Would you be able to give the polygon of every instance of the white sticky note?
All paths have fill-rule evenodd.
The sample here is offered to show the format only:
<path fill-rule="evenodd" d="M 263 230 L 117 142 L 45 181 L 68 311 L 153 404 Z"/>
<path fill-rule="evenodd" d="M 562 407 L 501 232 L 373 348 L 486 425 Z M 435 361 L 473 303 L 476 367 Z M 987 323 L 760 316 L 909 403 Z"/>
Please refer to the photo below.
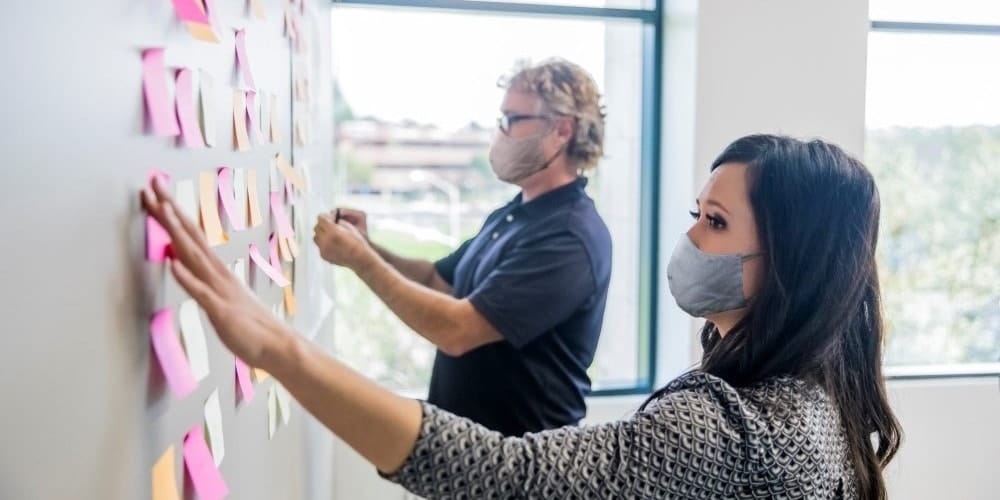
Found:
<path fill-rule="evenodd" d="M 175 183 L 175 200 L 180 211 L 191 219 L 197 222 L 199 215 L 197 200 L 194 183 L 194 181 L 189 179 L 179 180 Z"/>
<path fill-rule="evenodd" d="M 246 259 L 243 258 L 239 258 L 234 261 L 233 268 L 233 272 L 238 281 L 245 286 L 247 286 L 247 276 Z"/>
<path fill-rule="evenodd" d="M 269 132 L 271 128 L 271 108 L 270 104 L 271 94 L 265 93 L 261 93 L 258 102 L 260 109 L 259 117 L 260 131 L 262 134 L 262 138 L 264 142 L 269 142 Z"/>
<path fill-rule="evenodd" d="M 284 387 L 277 383 L 277 394 L 279 411 L 283 424 L 287 426 L 290 421 L 290 395 Z"/>
<path fill-rule="evenodd" d="M 268 392 L 268 416 L 269 414 L 268 423 L 268 433 L 269 439 L 273 439 L 278 423 L 278 400 L 275 386 L 272 384 Z"/>
<path fill-rule="evenodd" d="M 242 168 L 233 168 L 233 186 L 235 195 L 234 216 L 240 220 L 247 224 L 247 200 L 246 171 Z"/>
<path fill-rule="evenodd" d="M 200 78 L 200 110 L 201 128 L 206 145 L 213 146 L 216 144 L 215 135 L 215 129 L 216 117 L 213 102 L 213 83 L 210 75 L 206 70 L 201 70 L 199 74 Z"/>
<path fill-rule="evenodd" d="M 179 308 L 179 318 L 183 342 L 192 372 L 196 380 L 202 380 L 209 375 L 210 371 L 207 348 L 205 338 L 198 307 L 194 300 L 188 299 Z"/>
<path fill-rule="evenodd" d="M 204 415 L 207 434 L 207 437 L 216 467 L 220 465 L 225 455 L 225 451 L 222 421 L 221 407 L 219 399 L 218 391 L 216 388 L 206 401 L 204 409 Z"/>

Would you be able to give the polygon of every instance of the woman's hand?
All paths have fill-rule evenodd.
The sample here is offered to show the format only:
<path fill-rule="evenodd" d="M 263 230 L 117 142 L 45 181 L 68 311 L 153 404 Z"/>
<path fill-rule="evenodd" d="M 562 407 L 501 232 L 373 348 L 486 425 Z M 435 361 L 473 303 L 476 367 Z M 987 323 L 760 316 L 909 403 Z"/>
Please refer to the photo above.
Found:
<path fill-rule="evenodd" d="M 156 178 L 151 189 L 147 188 L 142 191 L 142 203 L 147 212 L 159 222 L 170 235 L 172 252 L 171 269 L 177 281 L 204 310 L 223 344 L 237 356 L 252 366 L 270 370 L 268 354 L 276 352 L 286 342 L 296 337 L 289 330 L 258 302 L 256 298 L 211 251 L 201 231 L 195 223 L 178 211 L 165 186 Z"/>

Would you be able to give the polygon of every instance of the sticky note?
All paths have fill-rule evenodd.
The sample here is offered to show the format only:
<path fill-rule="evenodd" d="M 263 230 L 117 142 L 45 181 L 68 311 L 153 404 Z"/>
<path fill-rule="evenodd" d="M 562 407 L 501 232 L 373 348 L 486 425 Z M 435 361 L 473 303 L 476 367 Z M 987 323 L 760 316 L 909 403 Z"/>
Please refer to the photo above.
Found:
<path fill-rule="evenodd" d="M 175 329 L 172 309 L 163 309 L 155 312 L 151 320 L 151 340 L 153 348 L 169 387 L 175 396 L 179 399 L 188 395 L 195 389 L 197 384 L 192 374 L 191 370 L 180 343 Z"/>
<path fill-rule="evenodd" d="M 246 104 L 247 114 L 249 118 L 249 129 L 252 140 L 256 140 L 259 137 L 260 127 L 258 116 L 259 107 L 256 99 L 258 94 L 255 91 L 251 90 L 246 92 Z"/>
<path fill-rule="evenodd" d="M 177 17 L 182 21 L 206 24 L 209 22 L 204 8 L 199 0 L 172 0 Z"/>
<path fill-rule="evenodd" d="M 242 151 L 248 151 L 250 148 L 250 140 L 248 134 L 246 114 L 246 109 L 244 92 L 240 90 L 234 90 L 233 97 L 233 117 L 234 131 L 236 142 L 237 150 Z"/>
<path fill-rule="evenodd" d="M 279 170 L 285 178 L 293 184 L 298 191 L 305 191 L 305 181 L 300 172 L 286 159 L 279 153 L 275 157 L 275 162 Z"/>
<path fill-rule="evenodd" d="M 286 313 L 290 316 L 294 316 L 297 311 L 297 303 L 295 297 L 294 291 L 292 286 L 288 286 L 283 289 L 284 300 L 283 300 Z"/>
<path fill-rule="evenodd" d="M 201 70 L 199 76 L 199 81 L 200 91 L 199 96 L 200 108 L 200 127 L 202 131 L 205 145 L 212 146 L 216 145 L 215 134 L 216 112 L 214 107 L 213 80 L 210 74 L 206 70 Z"/>
<path fill-rule="evenodd" d="M 289 249 L 291 253 L 292 259 L 298 258 L 299 252 L 299 247 L 294 238 L 287 238 L 286 241 Z"/>
<path fill-rule="evenodd" d="M 173 111 L 172 102 L 168 95 L 166 80 L 166 72 L 164 64 L 164 49 L 160 48 L 143 49 L 142 56 L 143 90 L 147 114 L 154 134 L 161 136 L 175 136 L 180 133 L 176 117 Z"/>
<path fill-rule="evenodd" d="M 194 300 L 189 299 L 182 303 L 178 312 L 183 342 L 194 378 L 199 381 L 208 376 L 210 372 L 208 352 L 204 332 L 198 307 Z"/>
<path fill-rule="evenodd" d="M 217 176 L 212 172 L 201 172 L 199 176 L 200 206 L 200 210 L 202 226 L 205 231 L 208 242 L 211 246 L 216 246 L 224 243 L 228 241 L 228 235 L 224 232 L 219 215 L 217 200 L 218 196 L 215 181 Z"/>
<path fill-rule="evenodd" d="M 177 206 L 183 214 L 193 220 L 198 220 L 199 217 L 197 199 L 195 193 L 194 184 L 192 180 L 186 179 L 175 182 L 175 190 L 174 199 Z"/>
<path fill-rule="evenodd" d="M 268 400 L 267 404 L 268 410 L 268 435 L 269 439 L 273 439 L 275 433 L 277 428 L 279 418 L 278 411 L 278 405 L 277 394 L 274 386 L 272 385 L 268 391 Z"/>
<path fill-rule="evenodd" d="M 204 42 L 213 43 L 219 43 L 219 38 L 213 27 L 209 24 L 187 22 L 189 23 L 185 23 L 189 32 L 193 38 Z"/>
<path fill-rule="evenodd" d="M 280 132 L 278 128 L 278 123 L 279 117 L 277 113 L 277 96 L 274 94 L 270 94 L 270 105 L 269 118 L 270 126 L 269 130 L 270 140 L 272 144 L 280 144 Z"/>
<path fill-rule="evenodd" d="M 283 424 L 288 426 L 290 419 L 290 396 L 285 388 L 281 384 L 276 384 L 278 387 L 277 391 L 279 411 Z"/>
<path fill-rule="evenodd" d="M 204 407 L 204 416 L 207 435 L 207 440 L 210 447 L 214 462 L 216 466 L 220 465 L 225 455 L 225 451 L 221 407 L 218 390 L 216 389 L 212 393 L 207 400 Z"/>
<path fill-rule="evenodd" d="M 235 369 L 237 385 L 241 399 L 244 401 L 249 402 L 253 400 L 255 393 L 248 365 L 236 356 L 235 361 Z"/>
<path fill-rule="evenodd" d="M 263 272 L 275 282 L 280 287 L 284 287 L 289 286 L 290 283 L 286 280 L 281 271 L 281 269 L 273 267 L 261 254 L 255 243 L 251 243 L 250 246 L 249 255 L 252 262 Z"/>
<path fill-rule="evenodd" d="M 243 29 L 236 30 L 235 39 L 236 57 L 240 72 L 243 78 L 244 84 L 248 87 L 252 89 L 256 88 L 254 81 L 249 58 L 246 47 L 246 31 Z"/>
<path fill-rule="evenodd" d="M 308 141 L 308 136 L 307 125 L 304 120 L 300 117 L 296 117 L 295 122 L 295 139 L 297 144 L 301 146 L 307 145 Z"/>
<path fill-rule="evenodd" d="M 245 229 L 245 219 L 240 219 L 240 214 L 237 210 L 233 184 L 233 172 L 231 168 L 226 167 L 222 167 L 218 169 L 217 179 L 218 183 L 218 195 L 224 211 L 231 226 L 235 230 L 240 230 Z"/>
<path fill-rule="evenodd" d="M 229 491 L 224 479 L 215 464 L 205 441 L 202 427 L 199 423 L 190 429 L 184 439 L 184 459 L 187 471 L 199 499 L 204 500 L 215 500 L 223 498 L 228 495 Z"/>
<path fill-rule="evenodd" d="M 248 169 L 246 173 L 247 197 L 249 225 L 256 228 L 262 221 L 262 218 L 259 207 L 256 171 L 253 169 Z"/>
<path fill-rule="evenodd" d="M 254 378 L 258 383 L 267 380 L 272 376 L 268 372 L 262 369 L 258 368 L 253 368 L 253 374 Z"/>
<path fill-rule="evenodd" d="M 246 260 L 242 258 L 239 258 L 234 261 L 233 268 L 233 272 L 236 278 L 243 286 L 247 286 L 247 275 Z"/>
<path fill-rule="evenodd" d="M 232 168 L 232 182 L 233 194 L 235 202 L 234 207 L 234 215 L 241 221 L 244 228 L 247 226 L 248 218 L 247 210 L 248 206 L 247 198 L 246 175 L 245 169 L 241 168 Z"/>
<path fill-rule="evenodd" d="M 279 258 L 278 239 L 275 234 L 272 233 L 269 237 L 269 262 L 271 266 L 277 269 L 281 269 L 281 263 Z"/>
<path fill-rule="evenodd" d="M 152 216 L 146 215 L 146 236 L 147 260 L 151 262 L 164 262 L 169 255 L 171 241 L 168 233 Z"/>
<path fill-rule="evenodd" d="M 261 0 L 250 0 L 251 8 L 256 18 L 261 20 L 266 19 L 266 16 Z"/>
<path fill-rule="evenodd" d="M 205 147 L 196 115 L 195 103 L 193 97 L 192 74 L 190 69 L 184 68 L 177 71 L 175 83 L 175 97 L 176 111 L 180 126 L 182 142 L 186 147 L 195 148 Z"/>
<path fill-rule="evenodd" d="M 278 236 L 282 238 L 294 237 L 294 231 L 291 225 L 290 220 L 284 206 L 280 192 L 271 191 L 270 196 L 270 203 L 271 211 L 276 223 Z"/>
<path fill-rule="evenodd" d="M 288 242 L 292 238 L 280 238 L 279 243 L 279 254 L 284 262 L 293 262 L 294 258 L 289 247 Z"/>
<path fill-rule="evenodd" d="M 174 447 L 170 446 L 159 458 L 156 462 L 152 470 L 152 500 L 179 500 L 180 498 L 175 471 L 175 458 Z"/>

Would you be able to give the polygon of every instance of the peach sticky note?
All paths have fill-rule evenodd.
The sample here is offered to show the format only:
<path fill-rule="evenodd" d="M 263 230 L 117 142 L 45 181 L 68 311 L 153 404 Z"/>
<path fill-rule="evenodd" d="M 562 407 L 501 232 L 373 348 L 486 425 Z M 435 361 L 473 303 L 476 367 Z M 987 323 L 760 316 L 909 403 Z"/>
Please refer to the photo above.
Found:
<path fill-rule="evenodd" d="M 152 500 L 179 500 L 180 498 L 175 471 L 175 460 L 174 447 L 170 446 L 160 457 L 155 464 L 152 470 Z"/>
<path fill-rule="evenodd" d="M 249 402 L 253 400 L 255 393 L 251 378 L 251 374 L 248 365 L 236 356 L 235 361 L 235 369 L 237 385 L 241 399 L 244 401 Z"/>
<path fill-rule="evenodd" d="M 184 459 L 187 471 L 199 499 L 204 500 L 214 500 L 221 499 L 229 494 L 228 486 L 214 462 L 205 440 L 201 424 L 197 424 L 190 429 L 184 439 Z"/>
<path fill-rule="evenodd" d="M 291 253 L 291 257 L 293 260 L 298 257 L 300 251 L 297 243 L 294 238 L 287 238 L 286 241 L 289 249 Z"/>
<path fill-rule="evenodd" d="M 201 172 L 199 176 L 199 192 L 200 210 L 202 226 L 205 231 L 208 242 L 211 246 L 215 246 L 228 242 L 228 236 L 223 230 L 218 210 L 216 183 L 215 184 L 216 176 L 211 172 Z"/>
<path fill-rule="evenodd" d="M 286 313 L 290 316 L 294 316 L 297 311 L 297 304 L 293 288 L 292 286 L 288 286 L 283 289 L 284 301 L 283 300 Z"/>
<path fill-rule="evenodd" d="M 255 227 L 259 225 L 262 221 L 262 217 L 260 212 L 258 196 L 256 171 L 253 169 L 248 169 L 246 173 L 247 196 L 248 204 L 248 213 L 250 226 Z"/>
<path fill-rule="evenodd" d="M 259 19 L 266 19 L 266 16 L 261 0 L 250 0 L 251 8 L 253 12 L 255 17 Z"/>
<path fill-rule="evenodd" d="M 305 181 L 300 172 L 286 159 L 278 152 L 275 157 L 275 162 L 279 170 L 286 179 L 292 183 L 297 190 L 301 191 L 305 191 Z"/>
<path fill-rule="evenodd" d="M 257 101 L 257 93 L 252 90 L 246 91 L 246 103 L 247 115 L 249 118 L 249 135 L 253 141 L 259 141 L 260 127 L 260 123 L 258 117 L 258 113 L 259 105 Z"/>
<path fill-rule="evenodd" d="M 250 148 L 250 141 L 247 126 L 247 119 L 245 97 L 244 92 L 240 90 L 234 90 L 233 99 L 233 118 L 234 130 L 236 141 L 237 150 L 242 151 L 248 151 Z"/>
<path fill-rule="evenodd" d="M 290 220 L 284 206 L 280 192 L 272 191 L 270 194 L 270 205 L 272 214 L 275 219 L 279 237 L 284 238 L 294 237 L 294 231 L 291 225 Z"/>
<path fill-rule="evenodd" d="M 204 70 L 200 70 L 200 100 L 200 127 L 204 136 L 204 141 L 207 146 L 215 146 L 215 123 L 216 111 L 214 106 L 213 81 L 210 74 Z"/>
<path fill-rule="evenodd" d="M 253 368 L 253 374 L 254 378 L 258 383 L 267 380 L 272 376 L 268 372 L 262 369 L 258 368 Z"/>
<path fill-rule="evenodd" d="M 245 229 L 245 220 L 241 220 L 240 213 L 237 208 L 235 194 L 233 186 L 233 169 L 226 167 L 222 167 L 218 169 L 218 194 L 224 210 L 231 225 L 234 230 L 241 230 Z"/>
<path fill-rule="evenodd" d="M 236 30 L 235 39 L 236 57 L 240 72 L 243 78 L 244 84 L 248 87 L 252 89 L 256 88 L 254 81 L 251 67 L 246 47 L 246 31 L 243 29 Z"/>
<path fill-rule="evenodd" d="M 280 133 L 277 122 L 279 118 L 277 112 L 277 97 L 274 93 L 270 95 L 270 100 L 269 123 L 270 123 L 269 130 L 270 140 L 272 144 L 280 144 Z"/>
<path fill-rule="evenodd" d="M 283 275 L 281 269 L 273 266 L 262 256 L 255 243 L 250 243 L 249 255 L 251 260 L 254 264 L 280 287 L 285 287 L 290 285 Z"/>
<path fill-rule="evenodd" d="M 177 71 L 175 84 L 176 106 L 176 112 L 180 125 L 182 142 L 186 147 L 195 148 L 205 147 L 198 122 L 193 94 L 192 73 L 190 69 L 184 68 Z"/>
<path fill-rule="evenodd" d="M 143 92 L 145 100 L 147 115 L 153 131 L 158 136 L 176 136 L 180 132 L 167 90 L 166 81 L 166 71 L 164 65 L 164 48 L 151 48 L 142 51 Z"/>
<path fill-rule="evenodd" d="M 203 42 L 216 43 L 220 41 L 217 34 L 212 26 L 207 24 L 188 22 L 186 25 L 188 30 L 192 37 Z"/>
<path fill-rule="evenodd" d="M 155 353 L 168 384 L 176 398 L 182 398 L 191 393 L 196 387 L 196 383 L 182 348 L 174 325 L 173 312 L 169 309 L 163 309 L 156 312 L 151 319 L 151 341 Z"/>
<path fill-rule="evenodd" d="M 203 5 L 201 4 L 200 0 L 172 0 L 177 16 L 181 21 L 191 22 L 205 24 L 209 22 Z"/>

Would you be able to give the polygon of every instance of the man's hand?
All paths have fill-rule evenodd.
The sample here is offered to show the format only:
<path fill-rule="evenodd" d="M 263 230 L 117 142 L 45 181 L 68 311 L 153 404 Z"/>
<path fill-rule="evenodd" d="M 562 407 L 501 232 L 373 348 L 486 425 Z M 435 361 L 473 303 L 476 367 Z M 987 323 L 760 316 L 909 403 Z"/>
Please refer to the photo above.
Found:
<path fill-rule="evenodd" d="M 367 225 L 367 214 L 363 211 L 340 207 L 330 213 L 334 218 L 334 222 L 346 221 L 355 227 L 363 236 L 368 241 L 369 237 Z"/>
<path fill-rule="evenodd" d="M 332 264 L 343 266 L 355 271 L 363 268 L 374 260 L 379 258 L 374 248 L 370 245 L 361 231 L 354 225 L 346 220 L 342 212 L 341 217 L 342 221 L 338 223 L 334 221 L 334 216 L 326 214 L 320 215 L 314 228 L 314 241 L 318 248 L 323 259 Z M 364 218 L 362 213 L 361 220 L 363 224 Z"/>

